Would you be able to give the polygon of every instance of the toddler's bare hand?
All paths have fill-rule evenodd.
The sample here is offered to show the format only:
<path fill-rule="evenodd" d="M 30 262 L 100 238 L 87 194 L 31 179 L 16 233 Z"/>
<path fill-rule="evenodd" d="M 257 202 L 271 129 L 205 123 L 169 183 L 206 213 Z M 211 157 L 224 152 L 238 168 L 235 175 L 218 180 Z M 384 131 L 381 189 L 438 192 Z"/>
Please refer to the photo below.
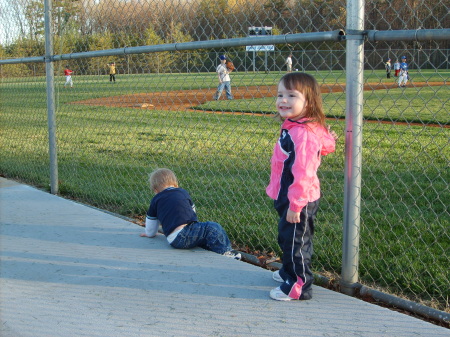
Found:
<path fill-rule="evenodd" d="M 157 236 L 159 234 L 157 233 L 153 236 L 149 236 L 144 233 L 141 233 L 140 236 L 141 237 L 153 238 Z"/>

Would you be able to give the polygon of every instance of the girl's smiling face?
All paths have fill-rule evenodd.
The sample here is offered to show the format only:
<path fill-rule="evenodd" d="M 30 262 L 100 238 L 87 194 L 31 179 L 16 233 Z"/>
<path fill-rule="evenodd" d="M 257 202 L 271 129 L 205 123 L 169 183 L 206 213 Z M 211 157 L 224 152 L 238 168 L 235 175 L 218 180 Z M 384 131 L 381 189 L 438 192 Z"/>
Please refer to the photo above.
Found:
<path fill-rule="evenodd" d="M 289 90 L 285 87 L 284 83 L 280 82 L 278 86 L 278 91 L 276 103 L 277 110 L 280 115 L 283 119 L 290 119 L 296 121 L 300 119 L 304 116 L 304 112 L 307 105 L 305 97 L 300 91 L 296 90 Z"/>

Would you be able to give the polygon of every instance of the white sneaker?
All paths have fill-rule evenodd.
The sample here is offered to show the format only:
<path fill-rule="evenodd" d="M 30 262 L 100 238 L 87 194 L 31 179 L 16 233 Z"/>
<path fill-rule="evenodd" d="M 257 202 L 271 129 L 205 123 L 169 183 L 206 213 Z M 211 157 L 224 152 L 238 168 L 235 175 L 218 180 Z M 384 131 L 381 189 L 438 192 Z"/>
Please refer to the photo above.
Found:
<path fill-rule="evenodd" d="M 272 276 L 273 280 L 277 281 L 278 282 L 283 283 L 284 281 L 281 277 L 279 273 L 279 270 L 278 270 L 274 272 L 273 272 Z"/>
<path fill-rule="evenodd" d="M 237 252 L 233 251 L 228 251 L 221 255 L 232 258 L 236 260 L 241 260 L 241 254 Z"/>
<path fill-rule="evenodd" d="M 272 289 L 270 292 L 270 297 L 275 300 L 282 301 L 287 301 L 294 300 L 294 299 L 285 294 L 281 291 L 280 287 L 279 287 Z"/>

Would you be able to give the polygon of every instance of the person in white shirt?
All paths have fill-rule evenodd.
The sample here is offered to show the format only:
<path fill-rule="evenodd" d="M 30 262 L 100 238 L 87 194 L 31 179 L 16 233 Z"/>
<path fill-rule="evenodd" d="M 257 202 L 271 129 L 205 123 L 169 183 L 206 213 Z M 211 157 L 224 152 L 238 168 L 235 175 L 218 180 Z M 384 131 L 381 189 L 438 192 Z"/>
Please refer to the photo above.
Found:
<path fill-rule="evenodd" d="M 287 67 L 287 72 L 292 72 L 292 56 L 294 55 L 290 54 L 289 55 L 286 59 L 285 63 Z"/>
<path fill-rule="evenodd" d="M 229 72 L 226 66 L 227 57 L 224 55 L 219 56 L 221 63 L 217 66 L 216 71 L 218 75 L 219 83 L 217 90 L 213 97 L 215 99 L 213 100 L 218 100 L 220 97 L 224 89 L 225 89 L 226 93 L 226 97 L 230 100 L 233 99 L 231 92 L 231 80 L 229 74 Z"/>
<path fill-rule="evenodd" d="M 395 70 L 394 76 L 397 77 L 399 76 L 400 68 L 400 62 L 397 60 L 395 60 L 394 67 L 394 72 Z"/>
<path fill-rule="evenodd" d="M 401 61 L 402 59 L 402 63 L 400 63 L 400 68 L 398 80 L 398 86 L 401 87 L 406 87 L 407 83 L 409 79 L 408 70 L 408 65 L 406 62 L 406 56 L 402 56 Z"/>

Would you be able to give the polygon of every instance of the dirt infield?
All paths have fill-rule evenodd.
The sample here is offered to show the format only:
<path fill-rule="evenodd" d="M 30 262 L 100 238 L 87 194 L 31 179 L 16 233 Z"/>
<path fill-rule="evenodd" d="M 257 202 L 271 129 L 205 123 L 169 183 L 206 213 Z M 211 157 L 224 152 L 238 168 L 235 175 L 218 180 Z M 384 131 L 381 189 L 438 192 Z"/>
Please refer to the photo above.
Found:
<path fill-rule="evenodd" d="M 191 107 L 203 104 L 208 101 L 211 101 L 216 88 L 210 89 L 183 90 L 177 91 L 157 92 L 141 93 L 92 99 L 81 101 L 72 102 L 72 104 L 78 104 L 98 106 L 124 107 L 133 108 L 163 110 L 191 110 Z M 243 87 L 233 87 L 232 92 L 235 99 L 247 99 L 269 97 L 276 97 L 277 86 L 245 86 Z M 385 84 L 381 83 L 373 83 L 364 85 L 364 91 L 385 90 L 409 90 L 398 87 L 396 83 Z M 333 85 L 321 85 L 322 93 L 345 92 L 345 84 L 335 84 Z M 407 86 L 411 87 L 441 86 L 447 83 L 442 82 L 415 82 Z"/>

